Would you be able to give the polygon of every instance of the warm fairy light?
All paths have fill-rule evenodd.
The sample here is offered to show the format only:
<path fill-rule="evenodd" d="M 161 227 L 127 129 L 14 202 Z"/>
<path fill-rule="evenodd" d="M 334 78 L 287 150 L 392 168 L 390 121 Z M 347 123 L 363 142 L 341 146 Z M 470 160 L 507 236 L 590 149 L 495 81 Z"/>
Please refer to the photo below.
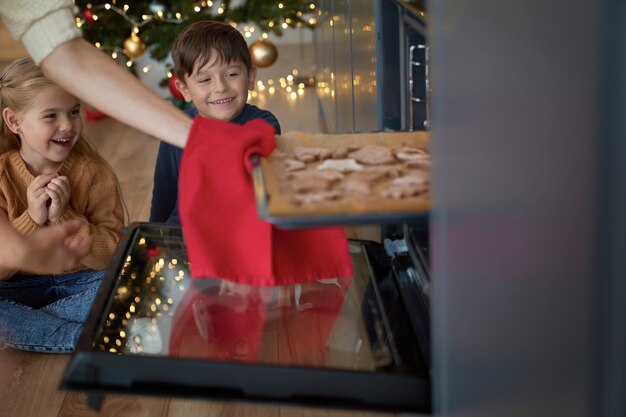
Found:
<path fill-rule="evenodd" d="M 287 29 L 288 27 L 287 23 L 284 23 L 281 25 L 283 29 Z"/>
<path fill-rule="evenodd" d="M 132 60 L 128 60 L 130 61 L 127 61 L 126 65 L 128 66 L 126 67 L 131 67 L 132 65 Z"/>
<path fill-rule="evenodd" d="M 98 48 L 102 47 L 101 46 L 100 42 L 96 42 L 94 45 Z"/>
<path fill-rule="evenodd" d="M 272 96 L 275 92 L 276 91 L 274 86 L 271 86 L 268 91 L 269 91 L 269 92 Z"/>
<path fill-rule="evenodd" d="M 316 9 L 315 8 L 315 4 L 314 3 L 310 3 L 312 4 L 309 4 L 309 8 L 312 10 Z"/>
<path fill-rule="evenodd" d="M 207 4 L 208 7 L 212 7 L 213 6 L 213 2 L 212 1 L 208 1 Z"/>
<path fill-rule="evenodd" d="M 286 89 L 287 92 L 290 93 L 292 92 L 292 89 L 289 85 Z"/>
<path fill-rule="evenodd" d="M 278 6 L 281 10 L 284 6 L 282 3 L 279 3 Z"/>
<path fill-rule="evenodd" d="M 299 89 L 303 89 L 305 88 L 305 84 L 303 83 L 299 83 L 298 86 Z"/>
<path fill-rule="evenodd" d="M 308 22 L 310 23 L 308 24 L 314 25 L 317 23 L 316 19 L 314 17 L 310 17 Z M 332 27 L 332 22 L 331 25 Z"/>
<path fill-rule="evenodd" d="M 219 15 L 220 14 L 223 14 L 224 12 L 224 8 L 220 7 L 219 7 L 217 11 Z"/>
<path fill-rule="evenodd" d="M 110 4 L 106 3 L 104 6 L 106 10 L 110 10 L 111 6 Z"/>
<path fill-rule="evenodd" d="M 129 7 L 129 5 L 125 4 L 123 7 L 124 12 L 128 11 Z"/>
<path fill-rule="evenodd" d="M 194 9 L 195 12 L 200 12 L 201 10 L 202 9 L 198 6 L 195 6 Z"/>
<path fill-rule="evenodd" d="M 304 94 L 304 89 L 300 88 L 299 88 L 297 92 L 299 96 L 303 96 Z"/>
<path fill-rule="evenodd" d="M 264 39 L 267 39 L 268 38 L 268 34 L 266 33 L 262 33 L 261 37 Z"/>
<path fill-rule="evenodd" d="M 275 24 L 274 21 L 269 21 L 268 23 L 268 27 L 272 28 L 272 26 L 273 28 Z"/>
<path fill-rule="evenodd" d="M 285 20 L 285 24 L 291 24 L 291 20 L 290 18 L 286 18 Z"/>
<path fill-rule="evenodd" d="M 144 67 L 143 67 L 142 71 L 144 72 L 142 73 L 147 73 L 149 72 L 149 68 L 150 67 L 146 66 Z"/>
<path fill-rule="evenodd" d="M 295 92 L 291 92 L 290 97 L 293 101 L 294 100 L 297 98 L 297 94 Z"/>
<path fill-rule="evenodd" d="M 249 38 L 253 35 L 249 32 L 245 32 L 244 35 L 246 38 Z"/>
<path fill-rule="evenodd" d="M 268 81 L 267 79 L 267 84 L 269 85 L 273 85 L 274 83 L 273 79 L 269 79 Z"/>
<path fill-rule="evenodd" d="M 182 17 L 181 13 L 177 12 L 175 15 L 178 20 L 180 20 Z"/>

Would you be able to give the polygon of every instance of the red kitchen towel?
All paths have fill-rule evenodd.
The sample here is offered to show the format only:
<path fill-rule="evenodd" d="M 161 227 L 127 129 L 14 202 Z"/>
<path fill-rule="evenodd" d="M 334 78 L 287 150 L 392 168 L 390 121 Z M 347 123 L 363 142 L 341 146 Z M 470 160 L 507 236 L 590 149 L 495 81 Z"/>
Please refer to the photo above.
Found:
<path fill-rule="evenodd" d="M 352 276 L 352 267 L 347 240 L 342 228 L 335 227 L 297 230 L 281 230 L 264 221 L 258 217 L 249 162 L 250 155 L 257 153 L 267 157 L 276 146 L 273 127 L 261 120 L 253 120 L 243 125 L 232 124 L 198 116 L 194 121 L 182 156 L 179 183 L 179 210 L 190 263 L 192 277 L 217 277 L 238 283 L 261 286 L 285 285 L 322 279 Z"/>

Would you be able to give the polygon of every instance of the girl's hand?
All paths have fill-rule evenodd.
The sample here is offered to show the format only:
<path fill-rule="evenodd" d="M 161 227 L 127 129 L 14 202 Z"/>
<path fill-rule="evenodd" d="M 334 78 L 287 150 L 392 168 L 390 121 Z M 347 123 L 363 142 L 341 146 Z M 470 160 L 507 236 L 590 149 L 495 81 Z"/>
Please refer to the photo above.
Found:
<path fill-rule="evenodd" d="M 48 209 L 47 220 L 52 222 L 56 220 L 64 214 L 67 208 L 71 191 L 68 177 L 64 176 L 58 176 L 50 180 L 46 187 L 45 191 L 52 201 Z"/>
<path fill-rule="evenodd" d="M 47 205 L 50 197 L 46 191 L 46 186 L 51 180 L 57 176 L 57 174 L 46 174 L 37 176 L 29 186 L 27 189 L 27 195 L 28 213 L 31 218 L 37 225 L 42 226 L 45 224 L 48 219 L 48 209 Z"/>

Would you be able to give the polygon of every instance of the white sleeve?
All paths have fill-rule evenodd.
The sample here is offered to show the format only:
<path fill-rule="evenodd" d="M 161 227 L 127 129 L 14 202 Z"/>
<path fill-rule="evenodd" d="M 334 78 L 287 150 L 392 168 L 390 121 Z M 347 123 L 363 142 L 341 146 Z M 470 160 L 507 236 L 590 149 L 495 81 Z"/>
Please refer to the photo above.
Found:
<path fill-rule="evenodd" d="M 0 12 L 7 27 L 13 37 L 22 43 L 34 61 L 37 65 L 57 47 L 70 40 L 81 36 L 81 31 L 77 28 L 72 10 L 74 6 L 71 0 L 20 0 L 16 1 L 0 0 Z"/>

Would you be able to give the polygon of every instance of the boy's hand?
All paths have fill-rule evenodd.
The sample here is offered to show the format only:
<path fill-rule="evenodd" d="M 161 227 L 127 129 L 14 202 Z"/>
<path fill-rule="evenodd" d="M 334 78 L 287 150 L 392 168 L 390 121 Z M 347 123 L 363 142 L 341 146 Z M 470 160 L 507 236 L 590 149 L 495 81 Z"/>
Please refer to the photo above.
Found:
<path fill-rule="evenodd" d="M 40 226 L 44 225 L 48 219 L 48 209 L 47 205 L 50 197 L 46 191 L 46 186 L 51 180 L 57 176 L 56 174 L 46 174 L 37 176 L 29 186 L 27 189 L 27 194 L 28 214 L 34 222 Z"/>
<path fill-rule="evenodd" d="M 47 220 L 52 222 L 56 220 L 65 213 L 69 200 L 71 191 L 68 177 L 64 176 L 58 176 L 52 179 L 47 185 L 45 191 L 50 198 L 51 202 L 49 208 L 48 207 Z"/>

